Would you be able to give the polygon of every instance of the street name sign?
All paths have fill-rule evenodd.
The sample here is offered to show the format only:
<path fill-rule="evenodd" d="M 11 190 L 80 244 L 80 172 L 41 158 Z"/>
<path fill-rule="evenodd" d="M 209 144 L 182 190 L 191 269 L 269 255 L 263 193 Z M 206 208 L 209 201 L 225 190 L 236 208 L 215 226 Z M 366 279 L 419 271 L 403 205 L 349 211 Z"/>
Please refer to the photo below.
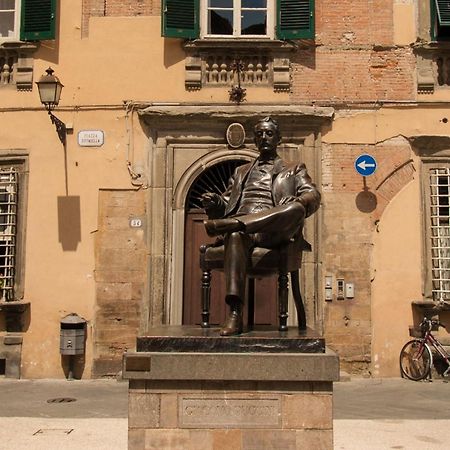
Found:
<path fill-rule="evenodd" d="M 104 143 L 104 135 L 103 131 L 99 130 L 83 130 L 78 132 L 78 145 L 82 147 L 101 147 Z"/>

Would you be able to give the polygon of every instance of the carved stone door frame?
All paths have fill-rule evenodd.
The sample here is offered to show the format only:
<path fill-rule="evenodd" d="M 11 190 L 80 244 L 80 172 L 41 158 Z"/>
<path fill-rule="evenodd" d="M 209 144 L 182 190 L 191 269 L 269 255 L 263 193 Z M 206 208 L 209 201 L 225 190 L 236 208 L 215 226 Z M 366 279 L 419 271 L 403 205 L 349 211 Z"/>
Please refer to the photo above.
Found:
<path fill-rule="evenodd" d="M 148 301 L 145 309 L 147 328 L 159 324 L 181 324 L 182 320 L 185 205 L 190 186 L 202 171 L 218 162 L 236 158 L 251 159 L 257 154 L 253 141 L 252 130 L 257 120 L 270 115 L 279 121 L 283 142 L 279 151 L 285 159 L 299 160 L 300 153 L 316 183 L 320 188 L 320 160 L 321 152 L 320 131 L 322 126 L 332 118 L 333 112 L 331 108 L 306 107 L 286 105 L 270 106 L 242 105 L 238 107 L 230 105 L 214 106 L 151 106 L 139 111 L 142 124 L 149 138 L 148 162 L 149 196 L 148 241 L 149 253 L 147 297 Z M 314 253 L 305 255 L 302 277 L 309 279 L 306 297 L 315 299 L 308 307 L 309 318 L 314 318 L 314 324 L 321 329 L 322 315 L 319 293 L 320 213 L 309 219 L 305 232 L 307 238 L 313 245 Z M 248 136 L 242 149 L 234 150 L 228 148 L 225 139 L 225 130 L 231 122 L 240 122 L 244 127 Z"/>

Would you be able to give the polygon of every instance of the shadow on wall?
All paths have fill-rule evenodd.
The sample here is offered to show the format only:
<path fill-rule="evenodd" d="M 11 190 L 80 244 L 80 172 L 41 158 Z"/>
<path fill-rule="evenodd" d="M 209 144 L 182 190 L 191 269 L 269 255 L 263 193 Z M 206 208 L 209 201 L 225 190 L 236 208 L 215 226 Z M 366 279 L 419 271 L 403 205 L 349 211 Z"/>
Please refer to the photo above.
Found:
<path fill-rule="evenodd" d="M 40 41 L 39 52 L 39 58 L 51 64 L 59 64 L 59 44 L 61 39 L 60 36 L 60 16 L 61 16 L 59 3 L 58 5 L 55 20 L 56 20 L 55 27 L 55 38 L 50 40 L 44 40 Z M 42 74 L 36 74 L 38 79 Z"/>
<path fill-rule="evenodd" d="M 58 222 L 58 239 L 61 244 L 64 251 L 76 251 L 79 242 L 81 242 L 81 219 L 80 196 L 57 196 Z"/>
<path fill-rule="evenodd" d="M 366 188 L 357 194 L 355 201 L 356 207 L 357 205 L 358 210 L 364 213 L 371 213 L 376 209 L 377 205 L 377 196 L 373 193 L 368 190 L 368 188 Z"/>
<path fill-rule="evenodd" d="M 164 65 L 166 69 L 182 61 L 186 58 L 186 55 L 182 48 L 180 44 L 180 39 L 176 39 L 164 38 Z"/>
<path fill-rule="evenodd" d="M 362 176 L 363 182 L 363 190 L 356 195 L 355 202 L 356 206 L 358 210 L 364 213 L 370 213 L 374 211 L 377 207 L 378 202 L 376 194 L 370 191 L 370 190 L 367 186 L 366 176 Z"/>
<path fill-rule="evenodd" d="M 85 369 L 85 362 L 86 362 L 84 353 L 81 355 L 61 355 L 61 365 L 64 375 L 67 380 L 81 380 Z"/>

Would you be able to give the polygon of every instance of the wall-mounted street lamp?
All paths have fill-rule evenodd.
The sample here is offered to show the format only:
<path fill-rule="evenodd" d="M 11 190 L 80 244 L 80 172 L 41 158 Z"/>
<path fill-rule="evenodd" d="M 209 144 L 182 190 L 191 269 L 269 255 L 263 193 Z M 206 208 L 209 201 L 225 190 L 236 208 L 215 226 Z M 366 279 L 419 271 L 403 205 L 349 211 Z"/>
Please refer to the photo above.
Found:
<path fill-rule="evenodd" d="M 46 75 L 44 75 L 35 83 L 37 84 L 41 102 L 45 107 L 50 117 L 53 124 L 55 125 L 58 136 L 61 142 L 65 147 L 66 143 L 66 125 L 52 113 L 54 109 L 59 103 L 61 93 L 63 86 L 57 77 L 53 75 L 54 71 L 50 66 L 46 71 Z"/>

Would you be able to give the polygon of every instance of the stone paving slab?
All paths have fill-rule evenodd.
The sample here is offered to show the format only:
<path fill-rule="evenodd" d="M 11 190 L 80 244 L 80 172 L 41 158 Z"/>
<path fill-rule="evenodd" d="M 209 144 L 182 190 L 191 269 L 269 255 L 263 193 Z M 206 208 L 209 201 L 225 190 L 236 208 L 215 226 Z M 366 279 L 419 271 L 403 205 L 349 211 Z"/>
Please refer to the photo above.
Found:
<path fill-rule="evenodd" d="M 378 420 L 334 420 L 334 450 L 388 450 L 392 449 L 419 450 L 444 450 L 449 448 L 448 437 L 448 432 L 450 425 L 450 420 L 405 420 L 382 419 Z"/>
<path fill-rule="evenodd" d="M 127 435 L 128 427 L 126 418 L 92 419 L 56 418 L 14 417 L 2 417 L 0 431 L 0 450 L 77 450 L 81 449 L 96 450 L 127 450 Z"/>
<path fill-rule="evenodd" d="M 3 417 L 1 421 L 0 434 L 0 450 L 77 450 L 81 449 L 98 450 L 127 450 L 127 419 L 66 419 L 18 417 Z M 382 450 L 387 449 L 428 450 L 443 450 L 448 448 L 448 444 L 446 434 L 450 426 L 450 420 L 381 420 L 334 420 L 334 450 Z"/>

